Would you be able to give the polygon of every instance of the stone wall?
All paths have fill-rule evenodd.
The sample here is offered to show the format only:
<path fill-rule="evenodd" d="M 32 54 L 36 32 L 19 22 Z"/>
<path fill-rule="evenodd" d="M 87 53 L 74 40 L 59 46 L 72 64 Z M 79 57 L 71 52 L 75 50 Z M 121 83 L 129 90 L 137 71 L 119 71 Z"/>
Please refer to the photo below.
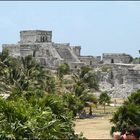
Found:
<path fill-rule="evenodd" d="M 81 56 L 80 55 L 79 60 L 85 64 L 86 65 L 88 65 L 93 66 L 98 64 L 98 62 L 95 57 L 91 56 Z"/>
<path fill-rule="evenodd" d="M 80 70 L 81 67 L 84 66 L 84 63 L 80 62 L 72 62 L 70 64 L 69 62 L 70 69 L 74 72 L 78 72 L 76 71 Z"/>
<path fill-rule="evenodd" d="M 101 56 L 94 56 L 94 57 L 98 63 L 101 63 Z"/>
<path fill-rule="evenodd" d="M 35 55 L 34 57 L 40 60 L 41 64 L 45 66 L 50 69 L 57 69 L 57 68 L 60 64 L 64 62 L 64 59 L 60 57 L 60 56 L 53 45 L 53 43 L 39 43 L 35 45 L 39 46 L 35 51 Z"/>
<path fill-rule="evenodd" d="M 66 63 L 67 61 L 67 63 L 70 62 L 80 62 L 78 58 L 75 54 L 74 52 L 73 54 L 73 49 L 68 45 L 70 44 L 56 44 L 58 43 L 54 44 L 55 46 L 55 48 L 60 56 L 60 57 L 64 59 Z"/>
<path fill-rule="evenodd" d="M 75 55 L 79 57 L 81 54 L 81 46 L 71 46 L 73 50 L 73 51 L 75 54 Z"/>
<path fill-rule="evenodd" d="M 21 44 L 20 47 L 20 56 L 24 57 L 29 55 L 33 55 L 33 50 L 31 49 L 35 46 L 32 44 Z"/>
<path fill-rule="evenodd" d="M 123 54 L 116 53 L 112 54 L 114 53 L 103 53 L 102 60 L 104 61 L 102 62 L 107 64 L 114 63 L 124 63 L 128 64 L 132 62 L 132 57 L 130 55 L 122 53 Z"/>
<path fill-rule="evenodd" d="M 42 42 L 42 43 L 45 42 L 51 42 L 52 40 L 52 31 L 48 31 L 36 30 L 29 30 L 25 31 L 20 31 L 20 43 L 27 43 Z"/>

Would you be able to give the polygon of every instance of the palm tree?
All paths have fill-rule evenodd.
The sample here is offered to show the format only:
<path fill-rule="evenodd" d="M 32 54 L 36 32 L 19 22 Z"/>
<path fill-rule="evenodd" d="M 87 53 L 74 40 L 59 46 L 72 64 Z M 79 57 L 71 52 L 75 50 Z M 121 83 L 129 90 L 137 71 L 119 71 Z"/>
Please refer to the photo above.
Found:
<path fill-rule="evenodd" d="M 73 86 L 75 97 L 78 97 L 81 101 L 83 105 L 83 107 L 81 110 L 80 110 L 81 112 L 83 108 L 84 109 L 84 107 L 87 107 L 87 105 L 90 109 L 90 110 L 92 109 L 92 105 L 91 104 L 95 104 L 95 105 L 97 104 L 97 100 L 95 95 L 94 94 L 90 94 L 90 89 L 88 87 L 87 83 L 85 83 L 84 78 L 85 77 L 81 78 L 82 77 L 78 74 L 73 74 L 73 79 L 75 84 Z M 90 103 L 90 106 L 89 104 Z"/>
<path fill-rule="evenodd" d="M 78 113 L 79 113 L 83 110 L 84 106 L 83 102 L 80 100 L 81 99 L 76 96 L 74 95 L 76 94 L 70 93 L 65 93 L 63 96 L 63 97 L 65 104 L 66 108 L 70 111 L 68 112 L 72 112 L 74 118 L 75 117 L 76 117 Z"/>
<path fill-rule="evenodd" d="M 89 66 L 82 66 L 79 72 L 79 76 L 82 80 L 84 78 L 85 74 L 86 74 L 91 70 L 93 69 Z"/>
<path fill-rule="evenodd" d="M 108 96 L 107 92 L 102 92 L 100 95 L 98 100 L 100 104 L 104 106 L 104 112 L 105 114 L 105 109 L 106 103 L 109 104 L 111 99 L 110 96 Z"/>
<path fill-rule="evenodd" d="M 114 113 L 112 118 L 111 121 L 114 125 L 113 127 L 112 125 L 111 133 L 113 133 L 115 131 L 119 131 L 121 132 L 131 125 L 136 125 L 140 126 L 139 115 L 140 117 L 140 107 L 133 104 L 127 104 L 129 105 L 124 105 L 122 106 Z"/>
<path fill-rule="evenodd" d="M 84 95 L 82 99 L 83 103 L 84 101 L 84 106 L 87 107 L 89 107 L 89 115 L 92 116 L 92 108 L 93 106 L 97 106 L 97 99 L 95 95 L 90 93 L 91 94 L 87 93 L 89 94 Z"/>
<path fill-rule="evenodd" d="M 129 96 L 128 97 L 126 101 L 123 103 L 126 104 L 133 103 L 137 105 L 140 105 L 140 89 L 139 89 L 135 92 L 134 92 Z"/>
<path fill-rule="evenodd" d="M 0 87 L 1 93 L 6 93 L 8 89 L 10 91 L 10 95 L 7 99 L 0 98 L 0 118 L 1 122 L 0 129 L 0 139 L 45 139 L 43 138 L 50 139 L 78 139 L 79 137 L 75 132 L 73 128 L 72 113 L 68 110 L 68 106 L 66 106 L 66 102 L 64 101 L 63 97 L 56 94 L 49 94 L 54 92 L 51 90 L 54 88 L 55 84 L 50 74 L 46 70 L 41 67 L 33 60 L 31 56 L 28 56 L 19 60 L 15 58 L 11 58 L 7 59 L 8 58 L 0 55 L 0 67 L 1 71 L 0 80 Z"/>
<path fill-rule="evenodd" d="M 121 131 L 130 126 L 131 125 L 135 125 L 140 126 L 139 115 L 140 117 L 140 90 L 137 90 L 137 91 L 133 93 L 130 96 L 129 95 L 127 99 L 122 106 L 118 108 L 118 110 L 114 113 L 112 118 L 111 121 L 114 125 L 113 127 L 112 125 L 111 133 L 113 133 L 115 131 Z"/>
<path fill-rule="evenodd" d="M 83 78 L 85 83 L 87 83 L 88 87 L 91 88 L 96 89 L 94 90 L 99 90 L 98 78 L 94 70 L 90 71 L 87 71 L 89 72 L 85 74 Z"/>
<path fill-rule="evenodd" d="M 66 63 L 64 63 L 60 65 L 57 70 L 58 77 L 62 80 L 62 79 L 64 75 L 69 73 L 70 69 L 69 65 Z"/>

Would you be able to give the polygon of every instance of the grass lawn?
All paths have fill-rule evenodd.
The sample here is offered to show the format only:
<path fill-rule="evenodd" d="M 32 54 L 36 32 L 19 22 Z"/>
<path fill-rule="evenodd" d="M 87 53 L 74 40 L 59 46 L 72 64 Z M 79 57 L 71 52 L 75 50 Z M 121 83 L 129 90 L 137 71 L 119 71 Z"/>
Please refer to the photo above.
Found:
<path fill-rule="evenodd" d="M 76 119 L 75 124 L 76 124 L 75 129 L 76 133 L 78 133 L 78 135 L 81 131 L 82 132 L 84 137 L 86 137 L 88 139 L 112 139 L 112 137 L 110 135 L 110 131 L 112 124 L 111 125 L 110 120 L 112 116 L 113 112 L 115 112 L 117 108 L 117 107 L 106 106 L 106 113 L 104 114 L 103 108 L 102 106 L 98 106 L 98 107 L 96 110 L 94 107 L 93 112 L 93 113 L 98 114 L 102 115 L 100 116 L 102 117 L 97 117 L 86 119 Z M 86 111 L 88 111 L 88 108 L 86 108 Z"/>
<path fill-rule="evenodd" d="M 81 131 L 83 134 L 83 136 L 89 139 L 111 139 L 112 137 L 110 136 L 110 132 L 111 124 L 109 123 L 109 119 L 102 117 L 104 118 L 101 118 L 97 117 L 99 118 L 89 119 L 77 119 L 75 122 L 76 125 L 75 128 L 76 133 L 79 134 Z"/>

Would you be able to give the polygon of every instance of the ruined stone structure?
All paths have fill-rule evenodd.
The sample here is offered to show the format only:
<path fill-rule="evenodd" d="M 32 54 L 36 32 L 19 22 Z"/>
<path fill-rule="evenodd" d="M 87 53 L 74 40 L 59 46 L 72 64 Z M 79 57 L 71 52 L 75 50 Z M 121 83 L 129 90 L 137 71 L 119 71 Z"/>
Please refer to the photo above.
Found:
<path fill-rule="evenodd" d="M 109 54 L 110 53 L 105 53 L 102 55 L 102 59 L 101 60 L 101 56 L 81 56 L 80 52 L 82 47 L 78 46 L 72 46 L 71 47 L 69 43 L 56 43 L 52 42 L 52 31 L 36 30 L 28 30 L 26 31 L 21 31 L 20 34 L 20 41 L 16 44 L 3 44 L 2 47 L 8 49 L 11 55 L 15 57 L 20 56 L 25 57 L 23 56 L 31 55 L 39 61 L 45 67 L 50 69 L 55 70 L 57 69 L 59 65 L 65 62 L 69 64 L 70 68 L 74 71 L 78 69 L 82 66 L 85 65 L 89 65 L 95 68 L 96 69 L 99 80 L 100 89 L 104 91 L 108 91 L 109 94 L 113 97 L 126 97 L 132 92 L 136 90 L 140 87 L 140 64 L 133 64 L 132 62 L 133 58 L 130 55 L 122 53 L 122 54 L 113 53 Z M 105 71 L 102 71 L 102 66 L 107 66 L 109 70 Z"/>
<path fill-rule="evenodd" d="M 131 93 L 135 91 L 140 88 L 140 64 L 125 64 L 119 63 L 121 64 L 108 64 L 109 69 L 108 70 L 107 72 L 103 72 L 101 71 L 97 74 L 100 75 L 100 88 L 104 91 L 108 91 L 112 97 L 126 97 Z"/>
<path fill-rule="evenodd" d="M 116 53 L 112 54 L 114 53 L 108 54 L 110 53 L 103 53 L 103 63 L 109 64 L 112 63 L 123 63 L 128 64 L 132 62 L 133 58 L 129 55 L 124 53 L 120 54 Z"/>
<path fill-rule="evenodd" d="M 73 70 L 78 69 L 82 66 L 86 64 L 87 65 L 92 65 L 96 64 L 99 60 L 92 56 L 86 56 L 82 57 L 80 53 L 81 47 L 79 46 L 70 46 L 70 44 L 68 43 L 56 43 L 52 42 L 52 31 L 34 30 L 28 30 L 26 31 L 21 31 L 20 34 L 20 41 L 16 44 L 3 44 L 2 48 L 7 48 L 12 56 L 20 56 L 25 57 L 23 56 L 31 55 L 41 62 L 41 64 L 50 69 L 57 69 L 57 68 L 60 64 L 65 62 L 69 64 L 70 68 Z"/>

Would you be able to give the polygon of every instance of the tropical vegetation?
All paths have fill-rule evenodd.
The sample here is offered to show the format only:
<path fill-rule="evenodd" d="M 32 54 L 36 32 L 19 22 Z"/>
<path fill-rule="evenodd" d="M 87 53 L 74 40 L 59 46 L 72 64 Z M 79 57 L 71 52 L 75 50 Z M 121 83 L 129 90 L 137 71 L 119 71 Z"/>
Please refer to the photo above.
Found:
<path fill-rule="evenodd" d="M 0 55 L 0 93 L 2 97 L 0 99 L 0 139 L 82 139 L 84 138 L 80 135 L 75 134 L 74 128 L 73 117 L 73 113 L 66 102 L 64 100 L 64 96 L 57 94 L 55 79 L 51 72 L 42 67 L 32 56 L 28 56 L 20 58 L 11 57 L 5 48 Z"/>
<path fill-rule="evenodd" d="M 129 96 L 128 97 L 127 99 L 122 106 L 118 108 L 118 110 L 114 113 L 112 118 L 111 121 L 114 125 L 112 126 L 111 133 L 113 133 L 115 131 L 121 131 L 121 132 L 127 128 L 127 127 L 132 126 L 140 126 L 140 90 L 137 90 L 137 91 L 133 93 Z"/>
<path fill-rule="evenodd" d="M 101 93 L 98 100 L 99 102 L 99 104 L 103 105 L 104 109 L 104 113 L 105 113 L 105 109 L 106 103 L 108 106 L 111 101 L 111 97 L 106 93 L 108 92 L 105 91 Z"/>
<path fill-rule="evenodd" d="M 0 111 L 0 138 L 3 139 L 85 139 L 82 135 L 75 134 L 74 127 L 73 119 L 83 110 L 86 105 L 87 107 L 87 102 L 98 103 L 95 95 L 89 93 L 90 87 L 98 89 L 98 86 L 95 73 L 89 73 L 90 69 L 86 67 L 81 70 L 81 72 L 73 75 L 73 82 L 71 91 L 66 91 L 64 87 L 61 83 L 64 76 L 69 73 L 69 66 L 65 63 L 60 65 L 57 71 L 56 75 L 42 66 L 30 55 L 23 57 L 17 57 L 17 58 L 10 56 L 8 50 L 4 49 L 0 55 Z M 90 77 L 95 80 L 93 82 Z"/>

